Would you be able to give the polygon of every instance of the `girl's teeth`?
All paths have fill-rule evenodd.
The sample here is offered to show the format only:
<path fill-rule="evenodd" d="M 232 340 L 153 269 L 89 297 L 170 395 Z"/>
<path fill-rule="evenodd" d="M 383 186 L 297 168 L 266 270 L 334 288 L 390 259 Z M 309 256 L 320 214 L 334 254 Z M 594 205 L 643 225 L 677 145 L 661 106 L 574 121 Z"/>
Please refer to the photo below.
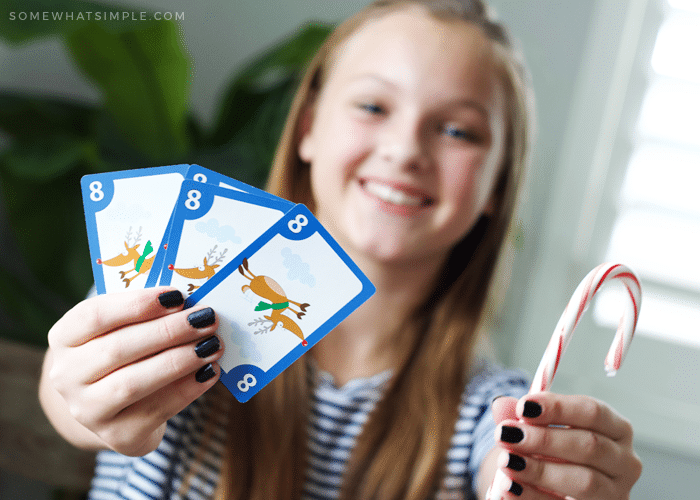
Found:
<path fill-rule="evenodd" d="M 371 182 L 367 182 L 365 185 L 365 189 L 371 194 L 379 198 L 384 201 L 397 205 L 402 205 L 419 206 L 422 202 L 421 198 L 409 195 L 402 191 L 393 188 L 387 185 Z"/>

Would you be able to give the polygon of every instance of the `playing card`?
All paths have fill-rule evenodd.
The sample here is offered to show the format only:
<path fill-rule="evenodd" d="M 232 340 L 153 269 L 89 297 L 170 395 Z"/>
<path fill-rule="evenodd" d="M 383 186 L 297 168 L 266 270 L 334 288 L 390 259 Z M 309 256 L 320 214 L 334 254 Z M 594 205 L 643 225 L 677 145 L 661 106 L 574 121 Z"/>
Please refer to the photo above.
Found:
<path fill-rule="evenodd" d="M 92 266 L 97 293 L 101 294 L 122 291 L 129 286 L 143 288 L 158 248 L 167 229 L 172 210 L 180 191 L 180 187 L 190 166 L 184 164 L 169 166 L 86 175 L 81 180 L 82 193 Z"/>
<path fill-rule="evenodd" d="M 186 178 L 203 183 L 211 184 L 231 189 L 248 193 L 275 200 L 282 200 L 282 199 L 267 192 L 232 178 L 208 169 L 196 164 L 192 164 L 188 170 Z"/>
<path fill-rule="evenodd" d="M 219 363 L 223 371 L 220 379 L 241 403 L 247 401 L 335 327 L 374 293 L 376 289 L 305 206 L 297 205 L 254 242 L 230 261 L 185 301 L 186 308 L 201 302 L 213 307 L 219 318 L 219 335 L 227 347 Z"/>
<path fill-rule="evenodd" d="M 288 208 L 294 207 L 292 203 L 259 189 L 214 171 L 208 169 L 196 164 L 191 164 L 186 173 L 186 178 L 197 182 L 224 187 L 233 190 L 253 194 L 272 200 L 281 201 L 288 204 Z M 155 258 L 150 272 L 147 278 L 145 287 L 153 287 L 159 284 L 170 284 L 170 281 L 164 281 L 160 278 L 165 267 L 164 263 L 167 250 L 167 244 L 170 239 L 171 228 L 175 211 L 173 210 L 172 215 L 165 233 L 163 244 L 157 250 Z"/>
<path fill-rule="evenodd" d="M 229 187 L 225 188 L 192 180 L 182 182 L 181 191 L 173 212 L 172 225 L 165 250 L 164 262 L 160 275 L 159 285 L 172 285 L 186 294 L 191 293 L 202 285 L 229 261 L 249 245 L 295 205 L 290 202 L 270 195 L 266 197 L 251 194 Z"/>

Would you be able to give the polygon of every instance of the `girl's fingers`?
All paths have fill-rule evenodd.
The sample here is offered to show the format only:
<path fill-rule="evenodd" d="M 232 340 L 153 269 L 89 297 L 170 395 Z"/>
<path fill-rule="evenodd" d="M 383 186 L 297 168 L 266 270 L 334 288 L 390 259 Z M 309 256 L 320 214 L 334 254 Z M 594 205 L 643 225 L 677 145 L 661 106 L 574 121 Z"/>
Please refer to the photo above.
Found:
<path fill-rule="evenodd" d="M 218 327 L 217 317 L 213 309 L 206 307 L 182 311 L 141 323 L 135 323 L 94 339 L 79 348 L 81 357 L 94 360 L 89 371 L 84 374 L 84 383 L 93 383 L 121 368 L 153 356 L 158 353 L 213 335 Z"/>
<path fill-rule="evenodd" d="M 184 300 L 180 292 L 174 289 L 161 287 L 138 290 L 128 292 L 97 296 L 80 302 L 65 314 L 62 319 L 53 326 L 49 332 L 48 337 L 49 344 L 51 348 L 70 347 L 77 347 L 99 336 L 126 325 L 147 321 L 179 311 L 182 307 Z"/>
<path fill-rule="evenodd" d="M 571 463 L 551 462 L 527 456 L 523 456 L 503 451 L 498 459 L 498 464 L 504 471 L 512 483 L 505 486 L 505 491 L 511 490 L 510 497 L 524 499 L 560 498 L 571 497 L 581 500 L 588 500 L 619 497 L 619 490 L 614 480 L 602 473 L 591 468 Z"/>
<path fill-rule="evenodd" d="M 499 491 L 504 495 L 498 498 L 505 500 L 572 500 L 572 497 L 567 498 L 533 486 L 529 484 L 524 483 L 522 479 L 516 480 L 507 475 L 501 475 L 500 482 L 496 486 L 500 487 Z"/>
<path fill-rule="evenodd" d="M 75 417 L 89 428 L 97 428 L 112 420 L 132 405 L 142 405 L 141 401 L 149 401 L 162 390 L 173 385 L 178 381 L 190 388 L 173 401 L 160 400 L 163 409 L 167 414 L 173 406 L 178 407 L 183 400 L 193 401 L 188 399 L 193 387 L 200 390 L 202 383 L 208 381 L 207 375 L 212 375 L 210 365 L 223 355 L 223 346 L 218 338 L 213 335 L 199 341 L 175 347 L 123 367 L 94 383 L 84 387 L 83 398 L 93 403 L 84 407 L 83 414 Z M 156 419 L 161 411 L 151 411 Z"/>
<path fill-rule="evenodd" d="M 55 390 L 64 400 L 68 411 L 77 422 L 101 438 L 104 443 L 121 453 L 141 455 L 155 449 L 163 435 L 166 420 L 179 412 L 212 386 L 221 374 L 215 362 L 222 356 L 223 347 L 215 333 L 218 326 L 216 315 L 211 308 L 204 308 L 183 310 L 184 299 L 180 291 L 170 288 L 140 290 L 91 298 L 74 307 L 50 330 L 47 375 Z"/>
<path fill-rule="evenodd" d="M 129 406 L 141 400 L 180 379 L 196 372 L 204 366 L 219 359 L 223 353 L 223 348 L 217 336 L 213 336 L 196 343 L 184 345 L 172 348 L 140 361 L 123 367 L 111 375 L 95 383 L 90 387 L 99 394 L 110 394 L 109 398 L 113 400 L 119 400 L 122 408 Z M 200 357 L 197 353 L 197 346 L 201 343 L 206 350 L 200 353 L 206 357 Z"/>
<path fill-rule="evenodd" d="M 551 393 L 539 393 L 525 396 L 519 400 L 516 409 L 517 417 L 522 419 L 531 424 L 540 426 L 557 425 L 589 430 L 595 433 L 603 435 L 615 441 L 625 440 L 631 440 L 633 432 L 631 423 L 606 404 L 588 396 L 574 396 Z"/>
<path fill-rule="evenodd" d="M 516 454 L 525 456 L 530 455 L 544 456 L 589 467 L 609 476 L 614 477 L 624 457 L 622 448 L 610 438 L 592 431 L 582 429 L 566 428 L 542 427 L 524 424 L 520 421 L 503 421 L 496 429 L 496 437 L 500 442 L 501 446 Z"/>
<path fill-rule="evenodd" d="M 213 362 L 202 366 L 194 373 L 190 373 L 172 382 L 123 410 L 119 413 L 110 426 L 101 429 L 96 433 L 117 452 L 128 456 L 141 456 L 155 449 L 161 441 L 165 428 L 165 422 L 181 411 L 214 385 L 219 378 L 221 371 L 217 363 Z M 130 430 L 125 434 L 124 429 Z"/>
<path fill-rule="evenodd" d="M 516 419 L 501 421 L 496 430 L 496 440 L 505 453 L 500 459 L 500 465 L 509 478 L 522 486 L 521 495 L 509 493 L 508 498 L 543 498 L 543 491 L 557 499 L 567 497 L 582 500 L 604 498 L 626 498 L 631 488 L 641 474 L 642 465 L 632 446 L 632 428 L 629 422 L 604 403 L 586 396 L 565 396 L 549 393 L 530 394 L 521 399 L 516 406 Z"/>

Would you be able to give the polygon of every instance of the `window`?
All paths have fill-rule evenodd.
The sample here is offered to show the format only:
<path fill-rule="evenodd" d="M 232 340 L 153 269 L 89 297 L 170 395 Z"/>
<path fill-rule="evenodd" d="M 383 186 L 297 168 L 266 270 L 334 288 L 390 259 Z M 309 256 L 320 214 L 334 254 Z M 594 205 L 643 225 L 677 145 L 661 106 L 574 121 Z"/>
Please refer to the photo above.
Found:
<path fill-rule="evenodd" d="M 596 1 L 587 40 L 553 175 L 542 175 L 532 184 L 548 184 L 551 198 L 532 210 L 534 216 L 523 225 L 537 257 L 514 270 L 527 288 L 516 290 L 523 304 L 504 322 L 509 331 L 518 332 L 511 351 L 513 363 L 533 374 L 558 319 L 580 280 L 599 263 L 613 260 L 629 266 L 641 277 L 643 296 L 637 335 L 619 373 L 613 378 L 605 377 L 603 362 L 623 310 L 621 285 L 613 283 L 602 288 L 579 326 L 556 375 L 552 391 L 568 394 L 587 394 L 604 400 L 634 423 L 636 448 L 646 457 L 644 480 L 649 492 L 638 490 L 634 498 L 660 498 L 653 488 L 663 491 L 663 498 L 686 498 L 700 487 L 699 475 L 668 476 L 667 472 L 688 463 L 700 468 L 700 391 L 697 384 L 700 379 L 700 123 L 700 0 L 638 0 L 623 2 Z M 667 462 L 654 461 L 662 454 Z"/>
<path fill-rule="evenodd" d="M 646 88 L 630 139 L 631 149 L 605 260 L 624 262 L 639 274 L 644 288 L 643 305 L 639 320 L 638 334 L 700 349 L 700 199 L 700 57 L 696 54 L 700 43 L 700 1 L 672 0 L 668 6 L 650 55 L 646 60 Z M 622 290 L 611 288 L 603 291 L 595 307 L 595 318 L 601 324 L 614 327 L 619 319 L 618 303 Z"/>

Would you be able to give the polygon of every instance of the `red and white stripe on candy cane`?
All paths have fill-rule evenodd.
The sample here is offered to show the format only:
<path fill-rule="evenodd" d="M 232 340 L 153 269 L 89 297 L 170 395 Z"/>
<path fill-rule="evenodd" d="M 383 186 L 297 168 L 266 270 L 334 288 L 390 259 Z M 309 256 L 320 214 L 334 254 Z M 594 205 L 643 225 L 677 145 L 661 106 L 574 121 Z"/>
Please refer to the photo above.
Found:
<path fill-rule="evenodd" d="M 627 292 L 628 301 L 626 301 L 622 317 L 610 349 L 605 360 L 605 369 L 609 376 L 614 375 L 620 367 L 628 350 L 636 329 L 641 303 L 641 289 L 638 278 L 630 269 L 621 264 L 612 264 L 606 263 L 598 266 L 590 272 L 578 286 L 559 320 L 538 368 L 529 393 L 543 392 L 550 388 L 562 356 L 565 351 L 580 320 L 595 295 L 601 288 L 604 283 L 614 280 L 621 281 Z"/>

